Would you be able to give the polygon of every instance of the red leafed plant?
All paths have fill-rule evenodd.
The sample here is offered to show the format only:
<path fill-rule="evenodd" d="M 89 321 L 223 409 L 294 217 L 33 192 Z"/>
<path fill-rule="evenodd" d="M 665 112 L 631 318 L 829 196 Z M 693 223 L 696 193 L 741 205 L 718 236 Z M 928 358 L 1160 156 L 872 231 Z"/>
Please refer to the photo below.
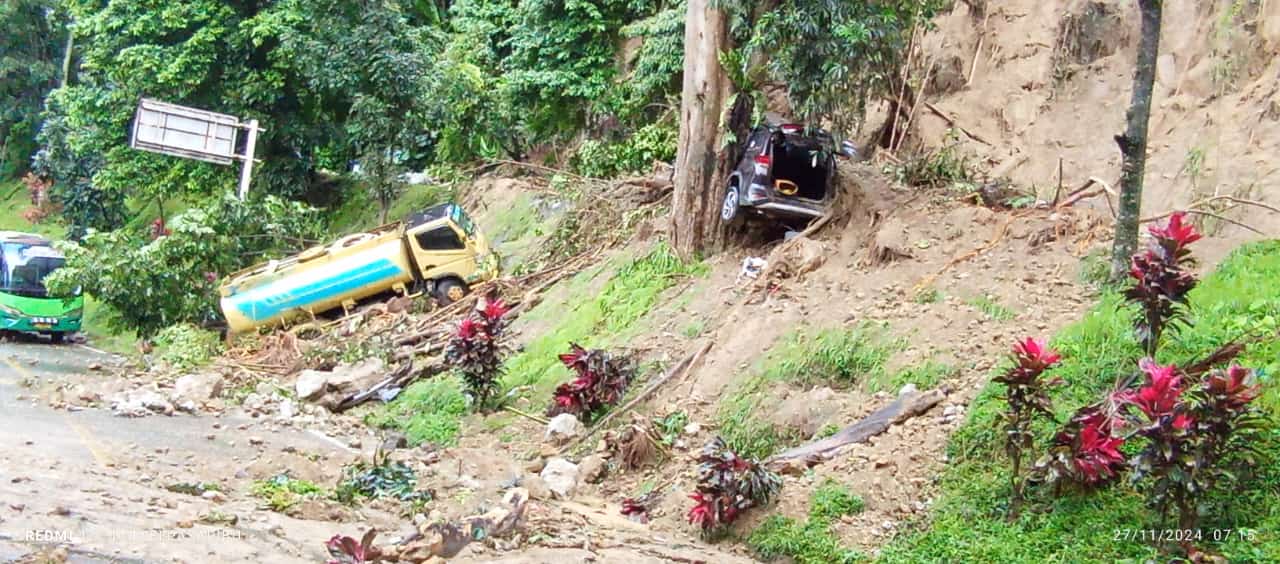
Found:
<path fill-rule="evenodd" d="M 587 350 L 576 344 L 572 344 L 570 353 L 558 355 L 561 362 L 576 373 L 574 379 L 556 388 L 553 403 L 548 410 L 548 415 L 552 416 L 564 413 L 570 413 L 584 420 L 588 420 L 605 408 L 616 404 L 623 396 L 633 376 L 634 372 L 627 359 L 615 357 L 600 349 Z"/>
<path fill-rule="evenodd" d="M 706 444 L 698 458 L 698 490 L 689 497 L 696 503 L 687 514 L 688 521 L 698 526 L 704 536 L 711 536 L 733 522 L 745 510 L 756 506 L 768 504 L 781 487 L 781 480 L 779 476 L 763 467 L 758 461 L 743 459 L 727 447 L 723 439 L 717 436 Z"/>
<path fill-rule="evenodd" d="M 646 499 L 643 497 L 639 499 L 633 498 L 626 498 L 622 501 L 621 514 L 633 521 L 641 523 L 648 523 L 649 519 L 649 508 L 646 504 Z"/>
<path fill-rule="evenodd" d="M 324 544 L 331 558 L 326 564 L 362 564 L 376 561 L 382 556 L 381 551 L 372 545 L 373 540 L 376 535 L 376 529 L 371 529 L 365 533 L 360 541 L 348 536 L 340 535 L 335 535 Z"/>
<path fill-rule="evenodd" d="M 1163 333 L 1168 328 L 1184 321 L 1188 294 L 1198 281 L 1188 269 L 1193 261 L 1188 246 L 1202 237 L 1186 220 L 1185 212 L 1176 212 L 1170 216 L 1165 226 L 1151 226 L 1148 231 L 1153 238 L 1146 251 L 1136 254 L 1132 257 L 1130 274 L 1135 283 L 1124 293 L 1127 301 L 1138 304 L 1142 310 L 1135 320 L 1135 329 L 1140 343 L 1148 356 L 1154 356 Z"/>
<path fill-rule="evenodd" d="M 484 307 L 476 311 L 461 322 L 446 349 L 445 359 L 448 364 L 460 372 L 468 389 L 476 400 L 477 405 L 484 405 L 497 393 L 503 371 L 503 351 L 498 341 L 507 325 L 504 316 L 508 309 L 501 299 L 491 297 L 486 299 Z"/>
<path fill-rule="evenodd" d="M 150 226 L 150 237 L 154 240 L 166 236 L 171 235 L 171 231 L 167 227 L 165 221 L 161 216 L 152 222 Z"/>
<path fill-rule="evenodd" d="M 1195 501 L 1199 494 L 1200 482 L 1195 475 L 1198 469 L 1195 462 L 1196 438 L 1194 431 L 1194 419 L 1190 411 L 1191 406 L 1184 399 L 1183 379 L 1175 365 L 1161 366 L 1149 358 L 1141 360 L 1139 367 L 1146 377 L 1144 383 L 1135 390 L 1116 391 L 1115 400 L 1121 407 L 1120 413 L 1135 427 L 1135 433 L 1147 441 L 1145 448 L 1130 461 L 1134 471 L 1132 479 L 1135 483 L 1150 479 L 1147 489 L 1148 502 L 1164 516 L 1171 503 L 1179 512 L 1181 524 L 1194 523 Z"/>
<path fill-rule="evenodd" d="M 1016 517 L 1022 498 L 1023 485 L 1020 477 L 1023 453 L 1032 448 L 1034 439 L 1031 429 L 1032 422 L 1038 416 L 1052 418 L 1052 407 L 1048 392 L 1049 387 L 1058 383 L 1058 379 L 1047 380 L 1041 377 L 1045 371 L 1058 363 L 1061 358 L 1057 352 L 1048 348 L 1043 340 L 1028 337 L 1014 345 L 1012 357 L 1013 366 L 1003 374 L 992 379 L 1006 386 L 1004 396 L 1007 406 L 1003 417 L 1005 437 L 1005 449 L 1012 462 L 1011 486 L 1012 490 L 1009 518 Z"/>
<path fill-rule="evenodd" d="M 1124 470 L 1126 459 L 1119 449 L 1126 442 L 1123 437 L 1115 436 L 1112 419 L 1100 405 L 1090 405 L 1078 411 L 1064 429 L 1057 433 L 1047 454 L 1036 463 L 1032 476 L 1054 485 L 1056 491 L 1060 491 L 1063 485 L 1074 485 L 1086 489 L 1096 488 L 1110 483 Z"/>

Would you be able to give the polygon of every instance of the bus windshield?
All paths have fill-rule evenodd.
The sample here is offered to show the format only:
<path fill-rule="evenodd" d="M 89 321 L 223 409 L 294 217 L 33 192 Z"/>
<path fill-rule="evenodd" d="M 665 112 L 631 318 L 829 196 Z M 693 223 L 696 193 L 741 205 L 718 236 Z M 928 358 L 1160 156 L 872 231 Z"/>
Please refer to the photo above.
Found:
<path fill-rule="evenodd" d="M 43 283 L 47 275 L 65 264 L 65 260 L 62 255 L 48 245 L 17 242 L 7 242 L 0 245 L 0 291 L 8 293 L 32 297 L 44 297 L 48 295 Z"/>

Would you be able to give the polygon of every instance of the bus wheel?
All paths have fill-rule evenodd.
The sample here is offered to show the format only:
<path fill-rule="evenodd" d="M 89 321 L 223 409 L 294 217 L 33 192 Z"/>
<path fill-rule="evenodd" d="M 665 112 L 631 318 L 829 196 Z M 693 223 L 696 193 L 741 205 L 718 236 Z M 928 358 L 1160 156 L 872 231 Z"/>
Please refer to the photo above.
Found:
<path fill-rule="evenodd" d="M 438 301 L 443 305 L 448 305 L 462 299 L 468 292 L 466 284 L 456 279 L 446 279 L 436 283 L 436 296 Z"/>
<path fill-rule="evenodd" d="M 65 337 L 65 333 L 59 332 L 55 332 L 50 334 L 51 342 L 54 344 L 63 344 Z"/>

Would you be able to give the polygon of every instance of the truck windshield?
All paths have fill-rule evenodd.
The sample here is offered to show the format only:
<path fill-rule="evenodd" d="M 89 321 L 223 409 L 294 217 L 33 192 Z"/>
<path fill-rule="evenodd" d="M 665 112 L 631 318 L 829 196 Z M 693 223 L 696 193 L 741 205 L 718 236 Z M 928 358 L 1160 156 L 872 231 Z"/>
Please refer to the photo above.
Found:
<path fill-rule="evenodd" d="M 50 246 L 41 244 L 30 244 L 18 242 L 0 243 L 0 291 L 8 293 L 32 297 L 44 297 L 48 294 L 43 283 L 47 275 L 66 264 L 64 258 Z"/>
<path fill-rule="evenodd" d="M 464 212 L 460 206 L 453 205 L 450 215 L 451 220 L 462 228 L 465 234 L 470 237 L 474 235 L 474 225 L 470 217 Z"/>

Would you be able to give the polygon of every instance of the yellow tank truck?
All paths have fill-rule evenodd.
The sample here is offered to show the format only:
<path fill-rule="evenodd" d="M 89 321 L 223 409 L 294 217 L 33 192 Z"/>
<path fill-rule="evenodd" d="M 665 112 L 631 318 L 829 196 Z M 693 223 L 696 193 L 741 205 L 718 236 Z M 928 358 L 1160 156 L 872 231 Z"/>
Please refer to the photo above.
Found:
<path fill-rule="evenodd" d="M 340 307 L 351 308 L 359 300 L 390 291 L 404 295 L 431 294 L 443 303 L 452 303 L 467 294 L 470 285 L 497 277 L 498 259 L 471 219 L 458 205 L 450 203 L 436 206 L 410 216 L 403 221 L 382 226 L 370 231 L 346 236 L 328 245 L 314 247 L 287 258 L 267 262 L 230 275 L 220 287 L 221 309 L 233 334 L 268 325 L 279 325 Z"/>

